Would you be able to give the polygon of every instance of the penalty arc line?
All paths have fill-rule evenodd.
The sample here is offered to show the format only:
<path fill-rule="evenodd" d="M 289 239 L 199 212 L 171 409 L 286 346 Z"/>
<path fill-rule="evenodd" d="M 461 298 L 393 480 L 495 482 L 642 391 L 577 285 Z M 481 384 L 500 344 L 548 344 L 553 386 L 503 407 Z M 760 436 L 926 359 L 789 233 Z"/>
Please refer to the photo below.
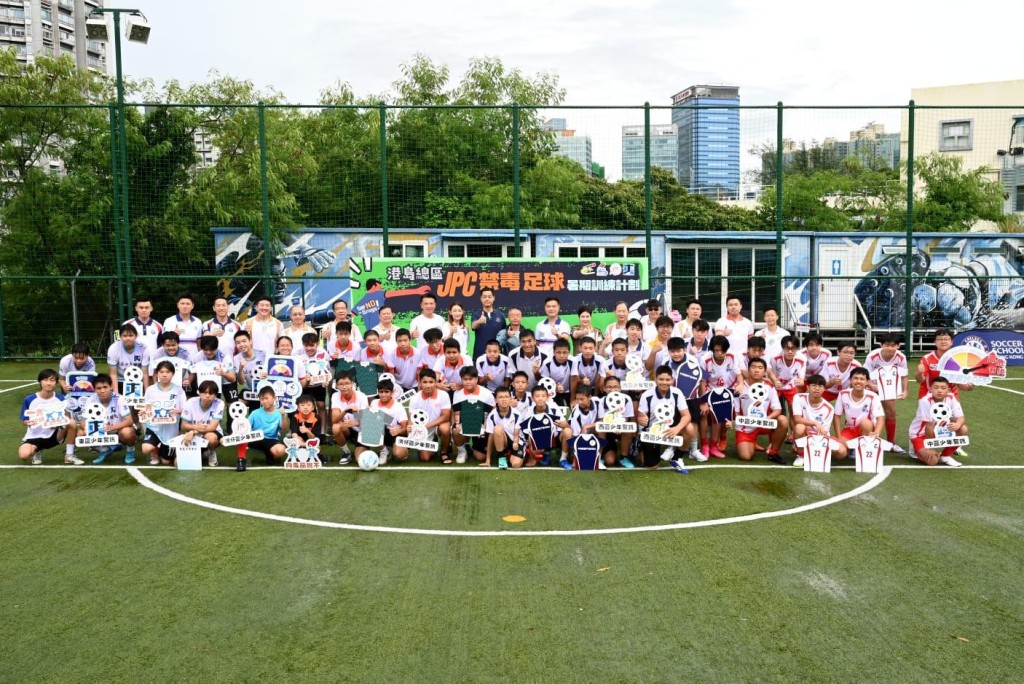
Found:
<path fill-rule="evenodd" d="M 222 512 L 274 521 L 345 530 L 433 536 L 471 537 L 554 536 L 589 536 L 664 531 L 708 527 L 780 517 L 814 510 L 856 497 L 873 489 L 885 481 L 893 469 L 886 467 L 867 482 L 852 490 L 823 500 L 788 509 L 706 520 L 634 527 L 573 530 L 443 530 L 350 524 L 285 516 L 232 507 L 205 501 L 184 495 L 156 484 L 137 468 L 129 466 L 128 473 L 144 487 L 175 500 Z"/>

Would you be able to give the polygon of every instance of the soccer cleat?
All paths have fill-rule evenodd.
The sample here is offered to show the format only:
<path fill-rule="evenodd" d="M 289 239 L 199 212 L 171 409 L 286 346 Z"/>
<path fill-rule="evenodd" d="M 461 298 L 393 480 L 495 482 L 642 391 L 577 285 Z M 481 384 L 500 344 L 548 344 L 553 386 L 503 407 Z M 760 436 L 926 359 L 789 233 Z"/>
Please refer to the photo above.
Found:
<path fill-rule="evenodd" d="M 100 450 L 96 458 L 92 462 L 94 465 L 103 463 L 109 455 L 111 455 L 114 451 L 114 449 L 110 447 L 106 447 L 101 449 Z"/>
<path fill-rule="evenodd" d="M 246 471 L 247 467 L 246 458 L 242 457 L 238 459 L 236 466 L 236 472 L 242 472 Z"/>
<path fill-rule="evenodd" d="M 682 456 L 672 460 L 671 464 L 676 471 L 681 474 L 689 474 L 689 469 L 685 466 Z"/>
<path fill-rule="evenodd" d="M 704 462 L 708 460 L 708 457 L 702 452 L 698 446 L 691 444 L 690 454 L 690 458 L 698 462 Z"/>
<path fill-rule="evenodd" d="M 633 469 L 635 466 L 629 458 L 624 457 L 619 461 L 622 468 L 629 469 Z"/>
<path fill-rule="evenodd" d="M 894 443 L 891 450 L 891 453 L 899 455 L 907 455 L 907 451 L 897 444 Z"/>
<path fill-rule="evenodd" d="M 208 466 L 212 468 L 218 466 L 218 457 L 216 451 L 213 449 L 208 449 L 207 454 Z"/>
<path fill-rule="evenodd" d="M 339 461 L 339 465 L 348 465 L 352 460 L 352 454 L 348 448 L 343 448 L 340 455 Z M 380 460 L 383 462 L 383 459 Z"/>
<path fill-rule="evenodd" d="M 539 465 L 545 467 L 550 465 L 550 459 L 549 455 L 545 452 L 539 462 Z"/>
<path fill-rule="evenodd" d="M 505 470 L 509 467 L 507 458 L 504 456 L 498 457 L 498 469 Z"/>
<path fill-rule="evenodd" d="M 717 447 L 720 451 L 724 451 L 727 447 L 727 438 L 721 438 L 718 443 Z"/>
<path fill-rule="evenodd" d="M 770 462 L 775 463 L 781 465 L 788 465 L 786 459 L 777 452 L 767 452 L 767 458 Z"/>
<path fill-rule="evenodd" d="M 708 451 L 709 455 L 715 458 L 722 459 L 726 458 L 726 455 L 716 446 L 711 446 Z"/>
<path fill-rule="evenodd" d="M 30 463 L 32 465 L 41 465 L 43 462 L 43 453 L 41 450 L 37 450 L 32 456 Z"/>
<path fill-rule="evenodd" d="M 964 451 L 962 447 L 961 447 L 956 450 L 955 455 L 964 458 L 968 457 L 968 452 Z"/>
<path fill-rule="evenodd" d="M 666 447 L 660 455 L 661 460 L 665 461 L 669 461 L 673 459 L 674 453 L 674 447 Z"/>
<path fill-rule="evenodd" d="M 379 465 L 383 465 L 387 463 L 389 458 L 390 453 L 388 447 L 382 447 L 379 453 Z"/>
<path fill-rule="evenodd" d="M 130 448 L 126 450 L 125 459 L 125 464 L 130 465 L 134 464 L 135 460 L 135 448 Z"/>
<path fill-rule="evenodd" d="M 155 466 L 160 464 L 160 460 L 158 456 L 154 453 L 155 454 L 150 457 L 150 462 L 148 463 L 152 466 Z"/>
<path fill-rule="evenodd" d="M 569 460 L 565 459 L 561 459 L 559 462 L 559 466 L 566 470 L 572 470 L 574 469 L 572 464 Z"/>
<path fill-rule="evenodd" d="M 942 456 L 939 458 L 939 462 L 946 466 L 955 467 L 960 467 L 962 464 L 951 456 Z"/>
<path fill-rule="evenodd" d="M 603 461 L 599 461 L 598 465 L 598 469 L 601 470 L 607 470 L 607 466 Z"/>
<path fill-rule="evenodd" d="M 705 443 L 700 449 L 705 458 L 704 460 L 708 460 L 707 459 L 710 455 L 710 448 L 709 444 Z"/>
<path fill-rule="evenodd" d="M 79 458 L 73 453 L 65 455 L 64 463 L 68 465 L 82 465 L 86 462 Z"/>
<path fill-rule="evenodd" d="M 460 446 L 462 447 L 458 447 L 455 462 L 458 464 L 465 464 L 468 458 L 467 453 L 465 446 Z"/>
<path fill-rule="evenodd" d="M 802 468 L 804 464 L 804 459 L 802 456 L 798 456 L 793 462 L 792 465 L 793 467 Z"/>

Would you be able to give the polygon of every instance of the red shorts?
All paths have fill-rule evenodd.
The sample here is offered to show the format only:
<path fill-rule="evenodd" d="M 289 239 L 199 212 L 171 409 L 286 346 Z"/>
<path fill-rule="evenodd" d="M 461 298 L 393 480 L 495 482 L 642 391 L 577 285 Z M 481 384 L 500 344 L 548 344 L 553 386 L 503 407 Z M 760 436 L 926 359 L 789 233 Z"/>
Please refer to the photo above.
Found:
<path fill-rule="evenodd" d="M 920 452 L 925 450 L 928 448 L 923 444 L 926 438 L 924 435 L 919 437 L 915 437 L 910 440 L 914 448 L 914 452 Z"/>
<path fill-rule="evenodd" d="M 737 445 L 741 443 L 755 443 L 758 437 L 764 435 L 771 435 L 773 431 L 766 428 L 757 428 L 754 432 L 736 431 L 736 441 Z"/>
<path fill-rule="evenodd" d="M 839 440 L 843 442 L 852 441 L 858 439 L 861 435 L 860 429 L 857 427 L 846 427 L 841 431 Z"/>
<path fill-rule="evenodd" d="M 839 395 L 838 392 L 829 389 L 824 391 L 822 396 L 826 401 L 833 402 L 837 399 Z"/>
<path fill-rule="evenodd" d="M 780 398 L 791 405 L 796 395 L 800 390 L 794 386 L 793 388 L 783 389 L 778 391 L 778 396 L 779 394 Z"/>

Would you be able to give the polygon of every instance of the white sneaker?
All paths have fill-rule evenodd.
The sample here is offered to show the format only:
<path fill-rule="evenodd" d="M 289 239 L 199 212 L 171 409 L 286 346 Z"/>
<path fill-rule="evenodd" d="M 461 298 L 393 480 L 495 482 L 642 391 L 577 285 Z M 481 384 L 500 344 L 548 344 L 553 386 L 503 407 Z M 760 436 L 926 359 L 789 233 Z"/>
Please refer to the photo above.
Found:
<path fill-rule="evenodd" d="M 890 452 L 899 455 L 907 455 L 907 451 L 903 449 L 900 445 L 894 443 Z"/>
<path fill-rule="evenodd" d="M 209 467 L 218 467 L 218 459 L 217 454 L 215 450 L 210 449 L 208 452 L 208 463 Z"/>
<path fill-rule="evenodd" d="M 465 464 L 468 458 L 467 453 L 465 446 L 461 446 L 463 447 L 458 447 L 456 458 L 455 460 L 457 464 Z"/>
<path fill-rule="evenodd" d="M 913 442 L 909 443 L 908 456 L 912 459 L 917 460 L 917 457 L 915 448 L 913 444 Z"/>
<path fill-rule="evenodd" d="M 961 447 L 956 450 L 955 455 L 964 458 L 964 457 L 968 457 L 968 455 L 966 451 L 964 451 L 962 447 Z"/>
<path fill-rule="evenodd" d="M 66 454 L 65 456 L 64 463 L 68 465 L 82 465 L 86 462 L 79 458 L 73 453 L 71 454 Z"/>
<path fill-rule="evenodd" d="M 802 468 L 804 464 L 804 458 L 802 457 L 798 457 L 793 461 L 792 466 L 795 467 Z"/>
<path fill-rule="evenodd" d="M 37 450 L 33 455 L 30 461 L 30 465 L 41 465 L 43 462 L 43 453 L 41 450 Z"/>
<path fill-rule="evenodd" d="M 698 462 L 705 462 L 709 459 L 701 451 L 698 444 L 691 443 L 690 454 L 690 458 Z"/>
<path fill-rule="evenodd" d="M 379 465 L 383 465 L 388 462 L 389 454 L 389 449 L 386 447 L 382 447 L 379 453 Z"/>
<path fill-rule="evenodd" d="M 660 456 L 661 460 L 665 461 L 669 461 L 673 459 L 674 453 L 674 447 L 668 447 L 663 450 Z"/>
<path fill-rule="evenodd" d="M 939 462 L 947 466 L 954 467 L 960 467 L 962 464 L 951 456 L 942 456 L 939 458 Z"/>

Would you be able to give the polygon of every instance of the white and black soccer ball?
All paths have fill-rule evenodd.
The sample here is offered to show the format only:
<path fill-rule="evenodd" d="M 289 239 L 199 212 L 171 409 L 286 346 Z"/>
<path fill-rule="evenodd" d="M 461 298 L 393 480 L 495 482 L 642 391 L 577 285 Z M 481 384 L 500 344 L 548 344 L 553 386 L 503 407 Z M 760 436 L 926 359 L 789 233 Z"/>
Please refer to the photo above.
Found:
<path fill-rule="evenodd" d="M 616 412 L 624 410 L 629 400 L 629 399 L 625 394 L 616 391 L 608 394 L 605 398 L 605 406 L 609 412 Z"/>
<path fill-rule="evenodd" d="M 143 379 L 142 369 L 136 366 L 129 366 L 124 370 L 123 377 L 125 383 L 130 384 L 140 384 Z"/>
<path fill-rule="evenodd" d="M 654 415 L 657 422 L 664 423 L 670 422 L 674 415 L 675 411 L 673 405 L 669 403 L 659 403 L 654 410 Z"/>
<path fill-rule="evenodd" d="M 537 384 L 543 387 L 547 391 L 549 395 L 554 395 L 556 392 L 557 384 L 552 378 L 548 377 L 544 377 L 539 380 Z"/>
<path fill-rule="evenodd" d="M 756 402 L 762 402 L 766 400 L 769 394 L 767 386 L 763 383 L 759 382 L 754 384 L 749 387 L 748 393 L 751 399 Z"/>
<path fill-rule="evenodd" d="M 410 411 L 410 420 L 413 425 L 420 426 L 425 425 L 428 421 L 428 415 L 426 411 L 418 408 Z"/>
<path fill-rule="evenodd" d="M 231 403 L 228 409 L 228 413 L 231 418 L 236 420 L 246 417 L 248 412 L 247 405 L 241 401 L 236 401 Z"/>
<path fill-rule="evenodd" d="M 90 422 L 99 422 L 105 420 L 107 411 L 100 403 L 90 403 L 85 408 L 84 412 L 86 420 Z"/>
<path fill-rule="evenodd" d="M 641 358 L 635 354 L 626 355 L 625 364 L 629 372 L 640 372 L 643 366 Z"/>
<path fill-rule="evenodd" d="M 939 423 L 944 423 L 949 421 L 952 415 L 951 409 L 944 403 L 935 403 L 931 408 L 931 416 L 934 422 Z"/>
<path fill-rule="evenodd" d="M 378 454 L 369 450 L 364 450 L 357 458 L 357 464 L 362 470 L 367 472 L 375 470 L 379 466 L 380 462 Z"/>

